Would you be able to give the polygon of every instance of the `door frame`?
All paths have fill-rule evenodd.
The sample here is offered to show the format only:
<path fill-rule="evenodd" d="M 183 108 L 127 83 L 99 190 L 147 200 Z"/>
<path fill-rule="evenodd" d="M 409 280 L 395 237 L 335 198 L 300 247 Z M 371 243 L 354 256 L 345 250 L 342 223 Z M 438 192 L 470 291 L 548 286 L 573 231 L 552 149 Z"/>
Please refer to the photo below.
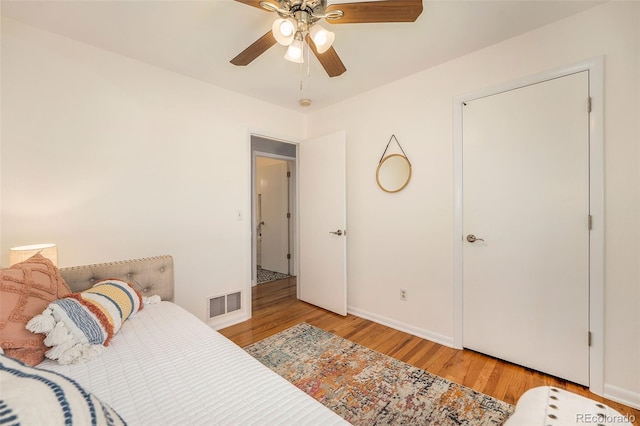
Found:
<path fill-rule="evenodd" d="M 241 210 L 236 213 L 240 216 L 236 219 L 244 222 L 245 236 L 245 253 L 247 253 L 245 265 L 245 292 L 243 301 L 246 312 L 246 320 L 250 319 L 253 315 L 252 298 L 252 294 L 254 279 L 254 272 L 256 269 L 256 255 L 255 251 L 256 247 L 254 243 L 256 222 L 254 205 L 255 183 L 255 159 L 253 153 L 252 141 L 254 137 L 292 145 L 295 146 L 295 151 L 297 156 L 297 146 L 299 142 L 285 135 L 280 137 L 267 135 L 270 133 L 254 128 L 247 128 L 246 133 L 245 152 L 244 156 L 246 163 L 245 175 L 248 182 L 245 182 L 247 191 L 243 197 L 243 205 L 245 210 Z M 297 237 L 294 241 L 294 253 L 298 252 Z M 297 272 L 297 254 L 294 258 L 294 272 Z M 293 231 L 297 236 L 298 229 L 295 220 Z M 297 195 L 297 182 L 293 187 L 295 198 Z M 297 197 L 293 204 L 297 210 Z M 246 219 L 248 210 L 250 219 Z"/>
<path fill-rule="evenodd" d="M 580 72 L 589 70 L 589 93 L 592 100 L 589 118 L 589 207 L 592 218 L 592 226 L 589 237 L 589 329 L 591 336 L 589 375 L 590 391 L 598 395 L 604 395 L 604 161 L 604 57 L 598 57 L 515 80 L 456 97 L 453 102 L 454 205 L 454 347 L 463 349 L 463 210 L 462 163 L 463 103 L 469 101 Z"/>

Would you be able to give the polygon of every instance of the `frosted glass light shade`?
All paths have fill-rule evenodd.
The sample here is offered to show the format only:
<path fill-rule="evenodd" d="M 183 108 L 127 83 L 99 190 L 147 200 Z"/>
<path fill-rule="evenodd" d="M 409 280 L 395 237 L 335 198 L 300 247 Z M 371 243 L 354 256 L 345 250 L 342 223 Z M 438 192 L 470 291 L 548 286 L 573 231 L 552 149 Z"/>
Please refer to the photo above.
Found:
<path fill-rule="evenodd" d="M 309 34 L 314 43 L 319 54 L 326 52 L 332 45 L 335 39 L 335 34 L 332 32 L 325 29 L 318 24 L 314 24 L 309 30 Z"/>
<path fill-rule="evenodd" d="M 284 57 L 287 60 L 296 63 L 304 63 L 303 52 L 303 44 L 302 40 L 298 40 L 296 39 L 290 44 Z"/>
<path fill-rule="evenodd" d="M 34 245 L 31 245 L 15 247 L 10 249 L 9 257 L 10 265 L 22 262 L 28 259 L 38 253 L 52 261 L 53 264 L 57 266 L 57 246 L 54 244 L 38 244 Z"/>
<path fill-rule="evenodd" d="M 280 18 L 275 20 L 272 26 L 272 33 L 274 37 L 278 43 L 285 46 L 289 46 L 294 39 L 297 28 L 297 24 L 296 21 L 290 18 L 284 19 Z"/>

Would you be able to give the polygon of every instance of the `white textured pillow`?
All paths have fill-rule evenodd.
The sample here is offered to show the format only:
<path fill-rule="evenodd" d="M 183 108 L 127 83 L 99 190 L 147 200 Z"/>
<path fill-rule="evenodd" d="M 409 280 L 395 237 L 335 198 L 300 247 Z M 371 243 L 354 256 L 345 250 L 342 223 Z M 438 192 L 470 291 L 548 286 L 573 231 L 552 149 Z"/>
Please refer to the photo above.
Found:
<path fill-rule="evenodd" d="M 19 424 L 24 426 L 37 425 L 106 425 L 112 426 L 126 425 L 125 421 L 111 408 L 96 397 L 84 389 L 76 382 L 60 374 L 49 371 L 28 366 L 17 360 L 0 354 L 0 382 L 2 409 L 0 413 L 0 424 Z"/>

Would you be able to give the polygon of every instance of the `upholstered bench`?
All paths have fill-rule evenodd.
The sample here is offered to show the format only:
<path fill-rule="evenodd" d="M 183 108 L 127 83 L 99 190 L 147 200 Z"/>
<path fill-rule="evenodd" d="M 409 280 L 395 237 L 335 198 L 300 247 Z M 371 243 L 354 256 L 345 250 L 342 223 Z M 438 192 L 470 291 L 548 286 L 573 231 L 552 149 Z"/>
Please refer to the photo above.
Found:
<path fill-rule="evenodd" d="M 549 426 L 572 425 L 631 425 L 633 420 L 629 415 L 624 415 L 606 405 L 579 395 L 553 387 L 545 386 L 530 389 L 523 394 L 517 402 L 514 414 L 506 421 L 505 426 L 525 425 L 529 426 L 540 425 Z"/>

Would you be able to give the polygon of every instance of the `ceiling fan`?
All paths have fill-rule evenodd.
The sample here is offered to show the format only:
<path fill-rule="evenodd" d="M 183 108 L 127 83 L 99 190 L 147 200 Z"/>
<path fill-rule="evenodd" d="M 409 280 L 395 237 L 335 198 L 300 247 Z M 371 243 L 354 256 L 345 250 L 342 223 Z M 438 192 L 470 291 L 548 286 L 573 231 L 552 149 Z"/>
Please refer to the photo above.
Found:
<path fill-rule="evenodd" d="M 327 5 L 327 0 L 234 0 L 239 2 L 271 12 L 276 12 L 280 17 L 274 21 L 271 30 L 261 37 L 230 61 L 233 65 L 246 66 L 275 44 L 278 43 L 288 47 L 285 59 L 299 63 L 305 62 L 302 55 L 305 41 L 330 77 L 337 77 L 347 70 L 332 45 L 335 35 L 319 25 L 318 21 L 323 19 L 332 24 L 403 22 L 414 22 L 423 11 L 422 0 L 387 0 L 347 3 Z"/>

